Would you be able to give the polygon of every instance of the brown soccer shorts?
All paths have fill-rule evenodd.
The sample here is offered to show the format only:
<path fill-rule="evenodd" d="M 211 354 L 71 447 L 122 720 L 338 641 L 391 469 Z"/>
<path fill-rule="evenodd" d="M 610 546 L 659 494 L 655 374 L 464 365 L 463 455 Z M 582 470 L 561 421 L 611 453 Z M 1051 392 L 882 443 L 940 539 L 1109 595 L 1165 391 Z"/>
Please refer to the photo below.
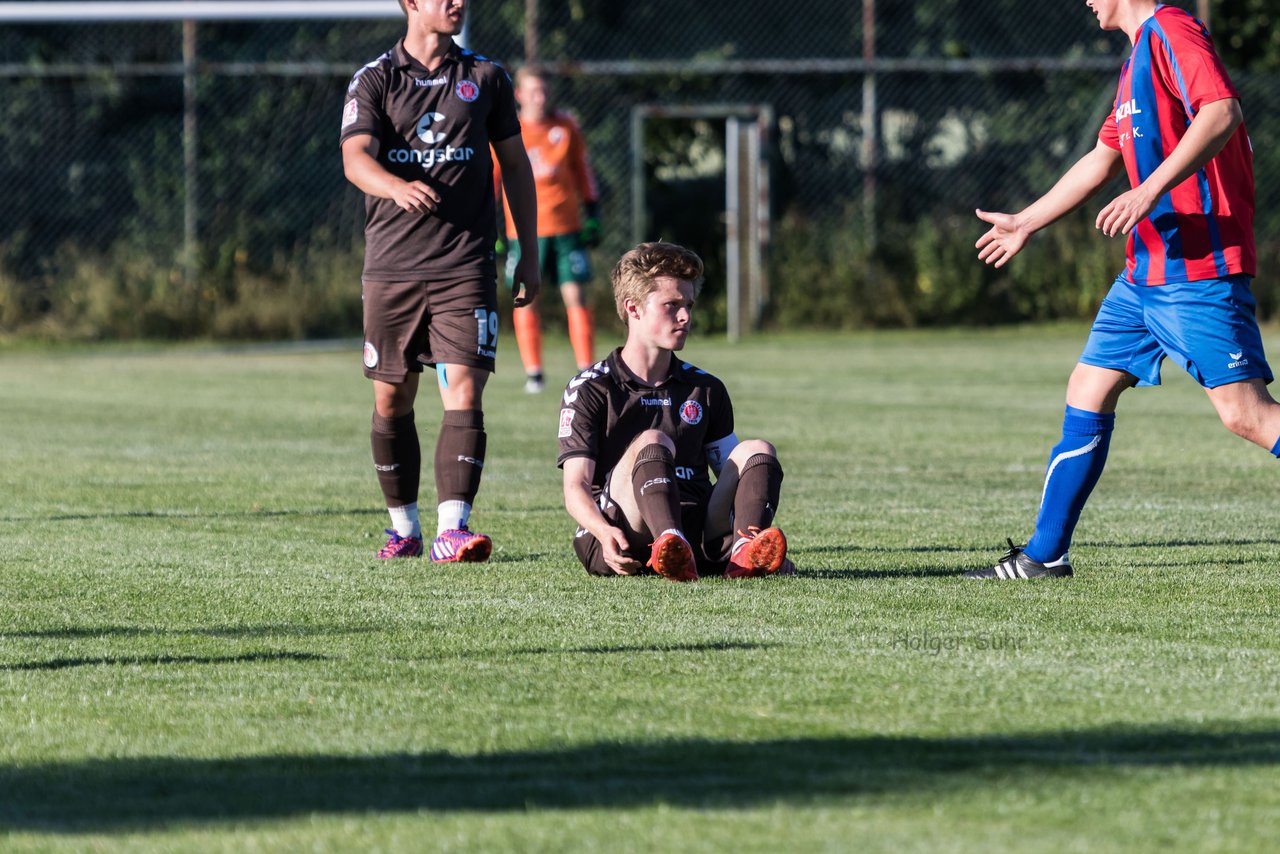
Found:
<path fill-rule="evenodd" d="M 421 373 L 424 365 L 459 364 L 494 372 L 498 333 L 498 313 L 496 279 L 492 277 L 472 277 L 453 281 L 363 282 L 364 372 L 367 377 L 391 383 L 404 383 L 409 373 Z"/>

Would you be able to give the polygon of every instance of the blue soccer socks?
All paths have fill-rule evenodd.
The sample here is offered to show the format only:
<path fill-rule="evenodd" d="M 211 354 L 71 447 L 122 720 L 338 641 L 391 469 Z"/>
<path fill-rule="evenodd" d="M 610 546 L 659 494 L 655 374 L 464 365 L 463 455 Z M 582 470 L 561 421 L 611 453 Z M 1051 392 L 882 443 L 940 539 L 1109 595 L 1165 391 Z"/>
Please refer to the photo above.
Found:
<path fill-rule="evenodd" d="M 1063 422 L 1062 439 L 1053 449 L 1046 473 L 1041 503 L 1033 536 L 1025 548 L 1025 554 L 1034 560 L 1047 563 L 1060 559 L 1067 553 L 1073 532 L 1085 504 L 1104 468 L 1115 420 L 1115 413 L 1101 414 L 1067 406 Z"/>

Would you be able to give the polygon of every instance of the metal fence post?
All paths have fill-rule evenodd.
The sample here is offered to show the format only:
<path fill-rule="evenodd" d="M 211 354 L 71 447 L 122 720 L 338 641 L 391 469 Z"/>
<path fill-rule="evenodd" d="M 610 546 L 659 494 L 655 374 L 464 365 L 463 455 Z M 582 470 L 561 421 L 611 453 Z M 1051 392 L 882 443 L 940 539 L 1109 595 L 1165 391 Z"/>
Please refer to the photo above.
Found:
<path fill-rule="evenodd" d="M 875 0 L 863 0 L 862 33 L 862 54 L 866 69 L 863 80 L 861 124 L 862 133 L 863 177 L 862 195 L 864 226 L 868 252 L 874 252 L 878 240 L 876 218 L 878 128 L 877 123 L 877 79 L 875 70 Z"/>

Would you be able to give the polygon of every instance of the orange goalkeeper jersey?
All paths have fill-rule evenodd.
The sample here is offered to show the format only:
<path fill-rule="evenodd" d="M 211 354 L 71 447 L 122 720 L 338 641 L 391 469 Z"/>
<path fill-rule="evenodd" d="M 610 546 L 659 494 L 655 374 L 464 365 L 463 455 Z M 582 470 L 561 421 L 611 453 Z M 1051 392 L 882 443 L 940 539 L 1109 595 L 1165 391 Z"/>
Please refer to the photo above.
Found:
<path fill-rule="evenodd" d="M 555 112 L 541 122 L 521 121 L 522 138 L 531 164 L 537 192 L 537 231 L 540 238 L 577 232 L 581 230 L 580 206 L 598 201 L 598 190 L 581 131 L 573 118 L 563 112 Z M 508 205 L 503 204 L 507 236 L 515 240 L 516 233 Z M 494 161 L 494 184 L 496 192 L 501 194 L 501 173 L 496 156 Z"/>

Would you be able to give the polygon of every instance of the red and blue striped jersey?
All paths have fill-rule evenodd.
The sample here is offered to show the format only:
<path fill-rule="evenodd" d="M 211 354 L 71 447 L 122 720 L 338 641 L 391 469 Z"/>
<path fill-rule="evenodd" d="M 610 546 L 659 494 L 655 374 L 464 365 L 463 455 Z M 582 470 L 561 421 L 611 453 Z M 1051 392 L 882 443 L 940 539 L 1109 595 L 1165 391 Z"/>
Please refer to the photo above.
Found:
<path fill-rule="evenodd" d="M 1161 285 L 1255 273 L 1256 260 L 1253 227 L 1255 201 L 1251 146 L 1243 123 L 1224 146 L 1204 167 L 1161 197 L 1152 213 L 1129 233 L 1125 276 L 1134 284 Z M 1181 9 L 1163 4 L 1139 29 L 1131 55 L 1123 67 L 1113 112 L 1104 123 L 1098 138 L 1106 145 L 1121 152 L 1131 186 L 1136 187 L 1155 171 L 1180 142 L 1199 109 L 1208 102 L 1239 97 L 1224 68 L 1202 23 Z"/>

